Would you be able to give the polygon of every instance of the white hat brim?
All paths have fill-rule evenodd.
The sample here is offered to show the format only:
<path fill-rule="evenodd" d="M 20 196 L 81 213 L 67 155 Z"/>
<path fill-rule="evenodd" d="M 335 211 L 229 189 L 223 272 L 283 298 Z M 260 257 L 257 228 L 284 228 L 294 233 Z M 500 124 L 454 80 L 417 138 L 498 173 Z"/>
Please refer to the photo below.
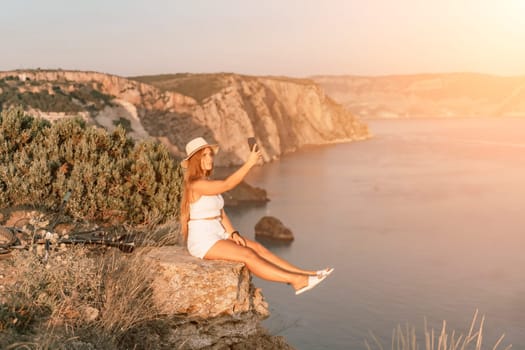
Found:
<path fill-rule="evenodd" d="M 217 144 L 207 144 L 199 147 L 194 150 L 185 158 L 181 161 L 181 165 L 183 168 L 187 168 L 188 162 L 191 157 L 196 153 L 202 149 L 210 147 L 214 153 L 215 154 L 217 154 L 219 150 L 219 145 Z"/>

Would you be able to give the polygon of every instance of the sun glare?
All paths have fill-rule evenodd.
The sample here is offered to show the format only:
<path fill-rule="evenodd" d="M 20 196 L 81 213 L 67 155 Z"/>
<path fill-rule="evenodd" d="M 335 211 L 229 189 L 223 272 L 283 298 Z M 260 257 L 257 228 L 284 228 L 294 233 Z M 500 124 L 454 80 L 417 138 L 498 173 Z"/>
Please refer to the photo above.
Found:
<path fill-rule="evenodd" d="M 502 18 L 503 22 L 502 25 L 511 27 L 515 30 L 518 30 L 521 34 L 525 33 L 525 25 L 523 24 L 525 19 L 525 1 L 521 0 L 509 0 L 501 3 Z"/>

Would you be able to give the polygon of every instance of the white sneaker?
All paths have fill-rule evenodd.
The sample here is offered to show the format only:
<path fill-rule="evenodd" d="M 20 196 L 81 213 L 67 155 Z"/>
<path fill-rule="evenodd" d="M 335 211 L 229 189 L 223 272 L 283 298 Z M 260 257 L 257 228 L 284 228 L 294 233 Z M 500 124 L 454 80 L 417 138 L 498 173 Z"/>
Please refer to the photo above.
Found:
<path fill-rule="evenodd" d="M 326 277 L 330 275 L 334 270 L 334 268 L 325 268 L 325 269 L 317 271 L 317 276 L 324 276 Z"/>
<path fill-rule="evenodd" d="M 298 295 L 311 289 L 318 285 L 321 282 L 327 277 L 325 276 L 308 276 L 308 284 L 304 287 L 297 290 L 296 290 L 295 294 Z"/>

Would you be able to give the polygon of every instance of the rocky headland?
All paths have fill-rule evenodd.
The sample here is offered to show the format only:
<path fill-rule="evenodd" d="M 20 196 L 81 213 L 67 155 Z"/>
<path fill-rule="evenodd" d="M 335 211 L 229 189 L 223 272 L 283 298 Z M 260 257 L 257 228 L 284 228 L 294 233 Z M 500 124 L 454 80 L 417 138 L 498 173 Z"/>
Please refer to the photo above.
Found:
<path fill-rule="evenodd" d="M 22 106 L 29 114 L 51 120 L 79 116 L 88 123 L 100 126 L 111 131 L 118 126 L 123 127 L 129 136 L 137 140 L 152 138 L 164 144 L 175 157 L 180 159 L 185 156 L 184 146 L 192 137 L 203 136 L 209 141 L 220 144 L 220 151 L 216 159 L 216 165 L 224 167 L 240 165 L 246 158 L 249 151 L 246 141 L 247 136 L 255 136 L 263 153 L 264 161 L 269 162 L 306 145 L 311 145 L 358 140 L 369 137 L 367 126 L 325 94 L 323 90 L 314 81 L 279 77 L 258 77 L 233 74 L 180 74 L 126 78 L 108 74 L 92 72 L 53 70 L 0 71 L 0 111 L 11 106 Z M 228 206 L 255 203 L 265 203 L 268 199 L 264 191 L 243 183 L 240 187 L 224 195 Z"/>
<path fill-rule="evenodd" d="M 255 136 L 262 151 L 265 161 L 272 161 L 303 146 L 357 140 L 368 137 L 367 126 L 329 97 L 314 81 L 279 77 L 260 77 L 231 74 L 194 75 L 189 74 L 152 76 L 126 78 L 104 73 L 54 70 L 0 71 L 0 105 L 4 109 L 11 105 L 21 104 L 32 113 L 51 120 L 80 114 L 87 121 L 110 130 L 118 125 L 125 127 L 129 135 L 135 138 L 155 138 L 166 145 L 175 157 L 184 158 L 184 148 L 187 141 L 194 137 L 201 136 L 220 145 L 221 150 L 216 159 L 216 166 L 232 166 L 242 164 L 249 151 L 246 141 L 247 136 Z"/>
<path fill-rule="evenodd" d="M 327 94 L 355 115 L 364 118 L 429 118 L 484 117 L 525 117 L 525 77 L 509 77 L 470 73 L 446 73 L 442 74 L 393 75 L 389 76 L 317 76 L 311 78 L 325 90 Z"/>

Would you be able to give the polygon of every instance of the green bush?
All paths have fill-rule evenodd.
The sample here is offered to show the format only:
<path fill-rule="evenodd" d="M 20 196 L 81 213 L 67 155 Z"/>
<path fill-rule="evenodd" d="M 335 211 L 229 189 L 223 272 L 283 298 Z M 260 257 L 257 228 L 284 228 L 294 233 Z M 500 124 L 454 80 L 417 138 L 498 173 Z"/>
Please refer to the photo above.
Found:
<path fill-rule="evenodd" d="M 18 105 L 27 106 L 46 112 L 56 112 L 77 113 L 84 110 L 81 106 L 73 102 L 71 96 L 64 94 L 59 86 L 54 88 L 55 94 L 49 94 L 46 90 L 38 92 L 32 92 L 28 91 L 21 93 L 18 90 L 10 88 L 11 89 L 6 88 L 0 95 L 0 112 L 4 108 Z"/>
<path fill-rule="evenodd" d="M 0 113 L 0 207 L 32 205 L 50 209 L 58 207 L 65 193 L 70 189 L 72 194 L 67 206 L 67 213 L 76 218 L 91 220 L 102 220 L 117 216 L 131 224 L 156 224 L 175 218 L 178 214 L 182 180 L 182 174 L 178 166 L 164 146 L 151 141 L 135 143 L 126 136 L 125 130 L 119 127 L 112 133 L 100 128 L 88 126 L 80 119 L 64 119 L 52 124 L 47 121 L 26 115 L 21 109 L 11 109 Z"/>
<path fill-rule="evenodd" d="M 91 87 L 83 85 L 77 85 L 75 90 L 69 93 L 71 97 L 76 99 L 83 105 L 92 106 L 96 111 L 104 109 L 104 107 L 113 105 L 111 101 L 112 100 L 112 96 L 105 94 L 91 88 Z"/>
<path fill-rule="evenodd" d="M 117 120 L 113 120 L 113 125 L 118 126 L 120 126 L 128 133 L 133 131 L 133 129 L 131 125 L 131 123 L 128 119 L 121 117 Z"/>

